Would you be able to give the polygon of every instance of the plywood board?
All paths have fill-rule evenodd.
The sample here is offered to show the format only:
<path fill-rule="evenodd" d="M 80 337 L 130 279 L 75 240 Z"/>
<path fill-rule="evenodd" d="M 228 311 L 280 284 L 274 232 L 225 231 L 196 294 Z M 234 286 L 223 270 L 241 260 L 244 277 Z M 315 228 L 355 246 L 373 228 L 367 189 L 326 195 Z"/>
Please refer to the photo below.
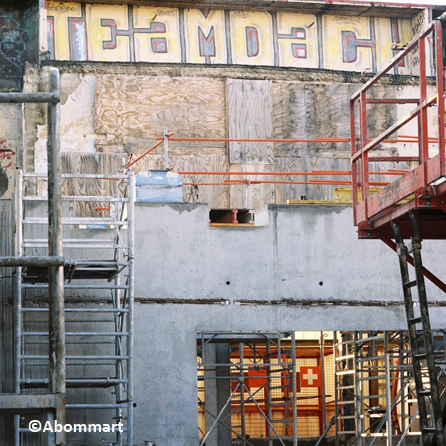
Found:
<path fill-rule="evenodd" d="M 248 209 L 255 209 L 265 205 L 275 203 L 275 189 L 274 184 L 251 184 L 249 185 L 242 184 L 238 185 L 230 185 L 230 208 L 235 209 L 242 209 L 246 207 Z M 252 164 L 230 164 L 230 172 L 274 172 L 276 167 L 272 164 L 260 164 L 256 165 Z M 249 175 L 237 176 L 231 175 L 231 179 L 254 180 L 274 180 L 275 176 L 257 175 Z M 247 206 L 245 206 L 246 202 L 245 197 L 247 193 Z"/>
<path fill-rule="evenodd" d="M 116 174 L 126 161 L 126 156 L 122 154 L 82 154 L 70 152 L 62 152 L 62 173 L 103 174 Z M 116 194 L 116 186 L 117 182 L 104 179 L 86 178 L 64 178 L 62 181 L 62 191 L 63 195 L 87 196 L 110 196 Z M 86 216 L 99 217 L 107 215 L 102 213 L 109 211 L 100 211 L 92 209 L 95 207 L 107 207 L 110 203 L 96 202 L 73 202 L 69 204 L 70 216 Z"/>
<path fill-rule="evenodd" d="M 273 138 L 284 139 L 344 138 L 348 138 L 350 134 L 349 101 L 351 95 L 359 88 L 355 85 L 335 84 L 307 84 L 291 82 L 273 82 L 273 117 L 274 127 Z M 275 157 L 311 156 L 339 152 L 349 153 L 350 149 L 349 143 L 275 143 Z"/>
<path fill-rule="evenodd" d="M 270 139 L 272 135 L 272 112 L 273 108 L 272 93 L 272 81 L 254 80 L 243 80 L 227 79 L 226 84 L 228 138 Z M 249 164 L 274 164 L 274 150 L 273 143 L 267 142 L 229 142 L 229 155 L 230 163 Z"/>
<path fill-rule="evenodd" d="M 225 80 L 190 78 L 173 78 L 169 77 L 99 75 L 96 81 L 96 133 L 106 135 L 105 139 L 97 140 L 97 146 L 108 147 L 112 150 L 123 150 L 129 152 L 136 152 L 146 150 L 154 143 L 154 138 L 163 136 L 165 126 L 169 131 L 175 131 L 175 137 L 211 138 L 224 138 L 226 133 Z M 177 147 L 210 148 L 223 149 L 227 146 L 225 142 L 169 142 L 170 151 Z"/>
<path fill-rule="evenodd" d="M 321 170 L 340 171 L 351 171 L 350 167 L 351 163 L 350 158 L 341 159 L 339 158 L 309 158 L 305 160 L 306 162 L 306 171 L 308 172 Z M 322 200 L 329 201 L 333 200 L 333 188 L 339 186 L 333 185 L 321 185 L 315 184 L 307 186 L 307 200 Z M 317 176 L 309 176 L 308 179 L 319 180 L 328 180 L 351 181 L 351 176 L 339 176 L 341 175 L 331 176 L 323 175 Z"/>
<path fill-rule="evenodd" d="M 307 185 L 303 184 L 275 184 L 275 199 L 276 204 L 286 204 L 288 200 L 304 200 L 307 196 Z M 276 172 L 306 172 L 306 163 L 305 159 L 301 158 L 289 157 L 291 158 L 275 158 L 276 164 Z M 275 179 L 279 181 L 308 181 L 306 176 L 291 176 L 285 175 L 283 176 L 276 176 Z"/>

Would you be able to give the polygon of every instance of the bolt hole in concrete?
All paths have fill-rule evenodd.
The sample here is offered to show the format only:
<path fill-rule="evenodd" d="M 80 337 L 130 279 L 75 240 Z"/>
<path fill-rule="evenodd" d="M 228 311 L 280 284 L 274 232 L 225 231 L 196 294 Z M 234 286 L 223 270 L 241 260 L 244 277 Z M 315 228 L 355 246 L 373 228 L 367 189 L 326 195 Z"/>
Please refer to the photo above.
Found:
<path fill-rule="evenodd" d="M 230 285 L 230 281 L 226 281 L 226 285 Z"/>
<path fill-rule="evenodd" d="M 321 280 L 319 283 L 320 286 L 323 286 L 323 282 Z"/>
<path fill-rule="evenodd" d="M 353 432 L 379 437 L 386 433 L 386 421 L 394 414 L 392 429 L 392 442 L 396 441 L 417 413 L 416 403 L 413 399 L 413 382 L 405 376 L 410 358 L 407 354 L 409 338 L 406 331 L 340 331 L 200 331 L 196 333 L 197 348 L 198 432 L 201 444 L 222 446 L 241 445 L 266 446 L 269 438 L 274 440 L 274 446 L 281 444 L 291 445 L 299 436 L 299 445 L 314 445 L 327 429 L 324 445 L 334 446 L 337 425 L 339 446 L 348 446 Z M 446 335 L 439 331 L 433 335 L 438 347 L 446 345 Z M 418 427 L 411 427 L 407 434 L 410 440 L 419 440 Z M 355 378 L 368 384 L 359 386 L 357 400 L 353 391 Z M 386 383 L 391 383 L 388 395 L 388 405 L 384 396 Z M 370 400 L 383 411 L 370 411 Z M 335 419 L 336 406 L 340 408 Z"/>

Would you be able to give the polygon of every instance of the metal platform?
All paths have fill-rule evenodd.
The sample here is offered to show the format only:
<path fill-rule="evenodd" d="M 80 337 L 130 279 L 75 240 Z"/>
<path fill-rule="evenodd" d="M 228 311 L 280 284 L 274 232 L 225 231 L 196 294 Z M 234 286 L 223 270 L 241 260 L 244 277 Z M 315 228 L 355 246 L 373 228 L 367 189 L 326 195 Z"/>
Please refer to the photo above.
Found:
<path fill-rule="evenodd" d="M 392 222 L 399 222 L 402 238 L 409 238 L 412 234 L 409 213 L 417 211 L 422 239 L 446 239 L 446 170 L 445 137 L 444 68 L 442 40 L 442 21 L 436 20 L 404 47 L 398 48 L 399 52 L 384 68 L 352 96 L 350 103 L 352 168 L 354 223 L 358 228 L 358 238 L 393 238 Z M 372 90 L 386 74 L 390 74 L 393 68 L 415 54 L 419 60 L 419 95 L 415 98 L 376 98 L 376 89 Z M 414 106 L 410 113 L 372 140 L 368 136 L 367 108 L 382 104 Z M 370 194 L 370 185 L 373 181 L 373 174 L 369 173 L 369 162 L 388 163 L 396 163 L 404 159 L 418 165 L 412 170 L 405 171 L 401 169 L 401 177 L 374 194 Z M 417 156 L 401 157 L 381 156 L 380 150 L 385 139 L 396 133 L 411 122 L 410 131 L 417 134 L 409 137 L 418 148 Z M 437 122 L 436 135 L 429 135 L 428 118 L 428 109 L 434 107 Z M 435 93 L 428 97 L 428 74 L 435 74 Z"/>
<path fill-rule="evenodd" d="M 64 280 L 69 283 L 73 280 L 101 280 L 105 279 L 110 282 L 125 266 L 121 266 L 119 262 L 103 262 L 99 260 L 94 261 L 84 262 L 66 261 L 64 265 Z M 48 283 L 48 268 L 37 266 L 31 266 L 22 269 L 23 283 Z"/>

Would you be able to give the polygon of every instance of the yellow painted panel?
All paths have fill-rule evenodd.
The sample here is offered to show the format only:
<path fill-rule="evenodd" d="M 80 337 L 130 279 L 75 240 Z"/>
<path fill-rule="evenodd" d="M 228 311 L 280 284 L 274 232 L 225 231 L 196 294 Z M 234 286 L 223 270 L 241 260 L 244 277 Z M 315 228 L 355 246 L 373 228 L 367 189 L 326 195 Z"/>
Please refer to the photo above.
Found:
<path fill-rule="evenodd" d="M 403 46 L 412 40 L 413 36 L 411 23 L 411 19 L 398 19 L 399 38 L 400 40 L 399 46 Z M 398 66 L 398 74 L 409 75 L 412 73 L 411 61 L 411 57 L 406 57 L 404 63 L 404 67 Z"/>
<path fill-rule="evenodd" d="M 205 57 L 200 56 L 200 28 L 206 40 L 207 37 L 210 43 L 211 37 L 210 32 L 213 27 L 214 45 L 215 57 L 208 58 L 210 64 L 227 64 L 226 40 L 224 10 L 210 10 L 207 18 L 197 9 L 185 9 L 185 35 L 187 55 L 185 60 L 189 63 L 206 63 Z"/>
<path fill-rule="evenodd" d="M 134 6 L 134 24 L 135 30 L 143 28 L 150 28 L 152 22 L 164 24 L 165 28 L 165 32 L 147 33 L 141 33 L 135 32 L 135 46 L 136 62 L 181 63 L 180 42 L 178 25 L 179 17 L 178 19 L 179 11 L 177 8 L 167 8 L 138 6 Z M 161 51 L 165 50 L 167 52 L 159 52 L 153 50 L 152 39 L 165 39 L 166 47 L 162 43 Z"/>
<path fill-rule="evenodd" d="M 295 14 L 283 12 L 278 12 L 277 17 L 278 35 L 292 35 L 292 28 L 302 29 L 306 38 L 301 39 L 291 38 L 287 39 L 283 38 L 278 38 L 279 55 L 280 65 L 283 66 L 295 67 L 318 68 L 318 50 L 317 25 L 316 16 L 312 14 Z M 293 56 L 292 45 L 297 44 L 306 46 L 297 54 L 301 55 L 305 54 L 306 57 L 295 57 L 296 51 Z M 297 31 L 299 37 L 303 35 L 301 31 Z M 296 34 L 294 32 L 293 38 Z"/>
<path fill-rule="evenodd" d="M 334 187 L 333 192 L 334 201 L 337 203 L 351 204 L 353 200 L 352 193 L 352 187 Z M 372 195 L 377 192 L 383 188 L 375 187 L 369 187 L 369 194 Z M 362 190 L 358 188 L 358 199 L 360 203 L 362 200 Z"/>
<path fill-rule="evenodd" d="M 377 66 L 378 71 L 382 69 L 394 56 L 393 52 L 391 48 L 393 44 L 391 30 L 392 25 L 393 27 L 392 21 L 387 18 L 375 18 L 375 30 L 377 38 L 376 50 Z M 389 74 L 393 74 L 393 71 Z"/>
<path fill-rule="evenodd" d="M 358 47 L 356 60 L 352 62 L 343 62 L 343 52 L 342 31 L 354 32 L 356 39 L 366 40 L 370 40 L 370 19 L 366 17 L 345 16 L 323 15 L 323 22 L 324 60 L 324 67 L 329 69 L 355 71 L 365 71 L 367 68 L 372 69 L 372 52 L 371 48 Z"/>
<path fill-rule="evenodd" d="M 87 28 L 88 36 L 88 44 L 89 60 L 98 61 L 130 61 L 129 38 L 124 36 L 116 36 L 116 49 L 103 49 L 103 42 L 111 40 L 111 29 L 105 26 L 101 26 L 101 19 L 108 19 L 116 21 L 116 29 L 128 30 L 128 7 L 124 5 L 86 5 Z"/>
<path fill-rule="evenodd" d="M 62 2 L 57 2 L 49 1 L 47 4 L 47 17 L 54 17 L 54 35 L 55 57 L 56 60 L 70 60 L 69 49 L 68 17 L 81 17 L 81 6 L 79 3 L 69 2 L 68 3 Z"/>
<path fill-rule="evenodd" d="M 274 65 L 272 34 L 272 28 L 271 17 L 268 13 L 260 12 L 230 11 L 231 32 L 232 58 L 234 64 L 255 65 Z M 247 45 L 247 33 L 250 29 L 257 32 L 258 39 L 258 48 L 254 48 Z M 250 50 L 258 51 L 257 54 L 249 55 Z M 252 35 L 252 41 L 254 41 L 254 35 Z"/>

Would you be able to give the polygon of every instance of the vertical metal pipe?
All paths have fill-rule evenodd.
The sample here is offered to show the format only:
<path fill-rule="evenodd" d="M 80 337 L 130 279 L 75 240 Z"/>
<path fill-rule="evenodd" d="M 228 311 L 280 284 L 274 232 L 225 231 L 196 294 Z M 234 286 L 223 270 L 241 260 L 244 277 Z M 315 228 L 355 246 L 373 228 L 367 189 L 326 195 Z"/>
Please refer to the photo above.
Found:
<path fill-rule="evenodd" d="M 420 150 L 419 154 L 420 158 L 420 162 L 422 165 L 423 183 L 426 183 L 427 177 L 427 162 L 429 158 L 428 129 L 428 112 L 427 108 L 423 107 L 419 115 L 421 132 L 420 135 Z M 420 73 L 420 102 L 423 103 L 427 99 L 426 76 L 426 55 L 425 40 L 423 37 L 419 42 Z"/>
<path fill-rule="evenodd" d="M 369 175 L 368 158 L 368 154 L 362 151 L 361 162 L 361 169 L 362 199 L 364 202 L 365 215 L 368 219 L 367 200 L 369 196 Z M 366 91 L 362 91 L 360 97 L 360 101 L 359 105 L 360 109 L 360 139 L 361 151 L 367 144 L 367 108 Z"/>
<path fill-rule="evenodd" d="M 326 409 L 325 386 L 325 372 L 324 355 L 325 351 L 324 344 L 324 333 L 325 332 L 321 331 L 320 336 L 320 354 L 321 376 L 321 390 L 322 396 L 321 394 L 322 402 L 322 413 L 323 427 L 323 431 L 325 431 L 326 427 Z"/>
<path fill-rule="evenodd" d="M 296 350 L 295 337 L 295 333 L 296 332 L 292 331 L 291 336 L 291 346 L 292 368 L 292 381 L 293 415 L 293 446 L 298 446 L 297 425 L 297 384 L 296 380 L 297 376 L 296 363 Z"/>
<path fill-rule="evenodd" d="M 357 222 L 356 211 L 356 207 L 358 204 L 358 161 L 353 161 L 351 166 L 352 186 L 353 210 L 354 222 L 355 226 Z M 352 158 L 356 153 L 356 127 L 355 108 L 356 100 L 350 100 L 350 134 L 351 154 Z"/>
<path fill-rule="evenodd" d="M 120 295 L 120 289 L 115 289 L 117 290 L 112 290 L 113 298 L 113 307 L 117 309 L 121 308 Z M 114 338 L 115 346 L 115 356 L 122 356 L 121 339 L 119 335 Z M 122 360 L 116 360 L 115 369 L 116 376 L 119 380 L 123 378 L 122 369 Z M 115 326 L 115 332 L 117 333 L 121 332 L 123 328 L 121 322 L 120 317 L 121 316 L 114 312 Z M 115 391 L 115 396 L 116 402 L 122 401 L 122 384 L 117 384 Z M 116 412 L 116 420 L 121 421 L 122 419 L 122 409 L 117 407 Z M 118 446 L 122 446 L 123 436 L 121 432 L 117 432 L 117 440 Z M 118 286 L 120 285 L 120 278 L 118 274 L 114 280 L 115 285 Z M 120 260 L 119 255 L 116 260 Z"/>
<path fill-rule="evenodd" d="M 387 433 L 386 446 L 392 446 L 392 409 L 391 407 L 392 403 L 391 394 L 390 371 L 389 351 L 388 332 L 384 330 L 384 344 L 385 366 L 385 375 L 386 397 L 386 403 Z"/>
<path fill-rule="evenodd" d="M 272 417 L 271 394 L 271 365 L 270 367 L 271 361 L 271 345 L 269 337 L 266 341 L 266 345 L 267 363 L 268 363 L 267 370 L 267 417 L 271 424 L 272 422 Z M 268 429 L 267 433 L 268 437 L 268 446 L 273 446 L 272 432 L 268 425 L 267 429 Z M 279 335 L 280 337 L 280 332 Z M 286 408 L 287 410 L 287 405 Z"/>
<path fill-rule="evenodd" d="M 406 416 L 405 411 L 405 374 L 406 376 L 405 368 L 402 366 L 405 364 L 403 352 L 404 352 L 404 335 L 402 331 L 400 331 L 399 355 L 401 359 L 400 362 L 400 378 L 401 400 L 401 406 L 400 410 L 401 422 L 401 432 L 405 432 L 406 426 L 405 427 L 406 422 L 405 417 Z M 405 436 L 402 440 L 402 446 L 406 446 L 406 441 Z"/>
<path fill-rule="evenodd" d="M 49 267 L 48 272 L 49 280 L 48 284 L 49 296 L 49 392 L 65 395 L 65 328 L 64 305 L 64 268 L 60 267 Z M 61 166 L 58 139 L 58 122 L 59 104 L 49 103 L 48 108 L 48 139 L 47 143 L 48 171 L 48 252 L 49 256 L 56 256 L 63 257 L 62 202 L 61 195 Z M 59 71 L 51 67 L 50 72 L 50 91 L 59 93 L 60 89 Z M 61 405 L 57 412 L 57 421 L 64 425 L 66 420 L 65 399 L 63 396 Z M 65 436 L 63 432 L 56 435 L 56 443 L 65 445 Z"/>
<path fill-rule="evenodd" d="M 129 256 L 129 278 L 128 301 L 129 310 L 128 315 L 128 322 L 127 329 L 128 333 L 127 342 L 128 368 L 127 372 L 128 382 L 128 397 L 127 432 L 127 445 L 133 445 L 133 360 L 134 353 L 133 336 L 134 332 L 133 328 L 134 314 L 134 267 L 133 263 L 134 255 L 134 212 L 135 190 L 135 179 L 133 174 L 130 174 L 129 181 L 129 187 L 128 218 L 128 234 Z"/>
<path fill-rule="evenodd" d="M 334 384 L 335 398 L 335 415 L 336 419 L 335 426 L 335 446 L 339 446 L 339 434 L 338 405 L 338 386 L 337 363 L 336 359 L 337 353 L 337 333 L 335 330 L 333 333 L 333 347 L 334 369 L 334 376 L 335 380 Z"/>
<path fill-rule="evenodd" d="M 15 288 L 14 311 L 14 393 L 20 393 L 21 363 L 21 338 L 22 316 L 21 306 L 22 304 L 22 291 L 21 287 L 22 283 L 22 268 L 18 266 L 15 270 Z M 17 171 L 17 179 L 15 199 L 15 255 L 19 257 L 23 255 L 22 243 L 23 237 L 22 233 L 23 207 L 22 195 L 23 191 L 23 181 L 22 170 Z M 19 446 L 20 442 L 20 415 L 14 416 L 14 445 Z"/>
<path fill-rule="evenodd" d="M 241 434 L 243 445 L 246 445 L 245 438 L 246 431 L 245 420 L 245 409 L 244 388 L 243 384 L 240 388 L 240 399 L 241 421 Z M 240 370 L 240 374 L 241 380 L 244 384 L 244 360 L 243 347 L 243 343 L 239 343 L 239 350 Z"/>
<path fill-rule="evenodd" d="M 18 154 L 17 159 L 17 167 L 18 169 L 26 172 L 26 162 L 23 161 L 26 160 L 25 153 L 25 142 L 24 144 L 25 138 L 25 102 L 21 104 L 21 130 L 20 145 Z"/>
<path fill-rule="evenodd" d="M 168 135 L 167 126 L 165 126 L 164 129 L 164 141 L 165 159 L 165 168 L 166 172 L 169 168 L 168 165 Z"/>
<path fill-rule="evenodd" d="M 444 97 L 444 80 L 443 51 L 444 49 L 442 44 L 442 23 L 437 22 L 435 25 L 435 46 L 436 75 L 437 95 L 437 106 L 438 128 L 438 144 L 440 159 L 441 175 L 446 175 L 446 164 L 445 141 L 445 106 L 444 101 L 438 99 Z M 446 26 L 445 22 L 443 22 L 443 26 Z"/>
<path fill-rule="evenodd" d="M 354 354 L 355 376 L 355 391 L 356 399 L 355 397 L 356 413 L 356 422 L 357 442 L 358 446 L 363 446 L 363 440 L 362 433 L 364 433 L 363 404 L 364 391 L 362 377 L 363 379 L 363 371 L 362 362 L 359 360 L 364 356 L 362 355 L 363 349 L 363 344 L 359 345 L 359 340 L 363 338 L 363 331 L 354 331 Z"/>

